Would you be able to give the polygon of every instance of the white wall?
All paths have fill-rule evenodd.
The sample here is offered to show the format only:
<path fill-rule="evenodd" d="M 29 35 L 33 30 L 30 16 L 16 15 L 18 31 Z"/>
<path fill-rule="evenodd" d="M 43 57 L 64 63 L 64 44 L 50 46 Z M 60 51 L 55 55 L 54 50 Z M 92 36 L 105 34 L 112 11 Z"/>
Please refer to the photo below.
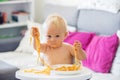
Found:
<path fill-rule="evenodd" d="M 35 0 L 35 21 L 37 22 L 41 22 L 42 16 L 43 7 L 44 3 L 44 0 Z"/>
<path fill-rule="evenodd" d="M 45 2 L 54 4 L 63 5 L 70 6 L 74 6 L 79 4 L 79 0 L 44 0 Z"/>
<path fill-rule="evenodd" d="M 35 21 L 38 22 L 42 23 L 42 18 L 43 20 L 42 16 L 43 18 L 43 10 L 45 2 L 48 3 L 50 3 L 62 5 L 70 5 L 70 6 L 74 5 L 78 5 L 79 1 L 80 0 L 35 0 Z"/>

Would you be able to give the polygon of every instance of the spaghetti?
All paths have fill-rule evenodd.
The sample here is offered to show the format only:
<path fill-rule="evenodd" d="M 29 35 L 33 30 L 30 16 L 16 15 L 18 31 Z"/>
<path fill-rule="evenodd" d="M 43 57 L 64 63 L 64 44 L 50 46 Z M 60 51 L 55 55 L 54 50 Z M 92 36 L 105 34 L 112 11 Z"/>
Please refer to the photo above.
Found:
<path fill-rule="evenodd" d="M 41 70 L 30 68 L 32 69 L 26 69 L 23 71 L 27 73 L 40 74 L 45 74 L 50 75 L 50 69 L 51 71 L 50 67 L 47 67 Z"/>
<path fill-rule="evenodd" d="M 40 48 L 41 50 L 40 45 L 40 35 L 39 31 L 37 27 L 32 27 L 31 32 L 31 36 L 33 36 L 34 40 L 34 46 L 38 54 L 37 61 L 38 64 L 39 60 L 47 67 L 41 70 L 33 69 L 28 69 L 24 70 L 24 72 L 38 74 L 45 74 L 49 75 L 51 71 L 52 70 L 54 69 L 52 68 L 48 65 L 46 64 L 44 60 L 40 58 Z M 75 64 L 73 64 L 70 66 L 61 66 L 57 68 L 56 68 L 53 70 L 61 71 L 74 71 L 79 70 L 81 66 L 78 59 L 77 58 L 77 52 L 76 45 L 74 45 L 75 61 Z M 30 41 L 31 43 L 32 39 L 30 36 Z"/>
<path fill-rule="evenodd" d="M 74 45 L 74 49 L 75 57 L 75 63 L 76 65 L 80 65 L 80 63 L 78 59 L 77 60 L 77 56 L 78 50 L 76 49 L 76 45 Z M 78 43 L 78 42 L 77 41 L 77 43 Z"/>
<path fill-rule="evenodd" d="M 26 72 L 38 74 L 50 74 L 50 70 L 53 69 L 48 65 L 46 64 L 44 60 L 40 57 L 40 48 L 41 50 L 40 45 L 40 33 L 38 28 L 36 27 L 32 27 L 31 32 L 30 41 L 30 45 L 32 41 L 32 35 L 34 39 L 34 47 L 36 50 L 38 54 L 37 59 L 37 64 L 40 60 L 42 63 L 43 64 L 46 66 L 48 67 L 42 70 L 30 69 L 24 70 L 24 72 Z"/>
<path fill-rule="evenodd" d="M 34 42 L 34 46 L 38 54 L 37 61 L 38 64 L 39 60 L 41 61 L 40 54 L 40 35 L 39 31 L 37 27 L 32 27 L 31 32 L 32 35 L 34 39 L 35 44 Z M 30 36 L 30 41 L 32 41 L 31 37 Z"/>

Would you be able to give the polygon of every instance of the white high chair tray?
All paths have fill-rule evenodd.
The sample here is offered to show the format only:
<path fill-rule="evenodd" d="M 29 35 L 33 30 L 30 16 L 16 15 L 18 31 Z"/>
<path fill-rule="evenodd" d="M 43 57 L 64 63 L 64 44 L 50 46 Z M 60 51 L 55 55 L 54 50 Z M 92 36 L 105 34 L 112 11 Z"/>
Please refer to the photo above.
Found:
<path fill-rule="evenodd" d="M 16 73 L 16 78 L 23 80 L 86 80 L 91 78 L 92 76 L 92 74 L 87 68 L 83 67 L 82 68 L 80 72 L 81 73 L 67 75 L 65 74 L 60 75 L 55 73 L 54 74 L 54 70 L 53 72 L 52 70 L 50 75 L 41 74 L 27 73 L 23 71 L 26 69 L 32 68 L 37 69 L 43 69 L 43 67 L 41 66 L 33 66 L 35 67 L 31 67 L 27 68 L 29 67 L 22 69 L 18 70 Z"/>

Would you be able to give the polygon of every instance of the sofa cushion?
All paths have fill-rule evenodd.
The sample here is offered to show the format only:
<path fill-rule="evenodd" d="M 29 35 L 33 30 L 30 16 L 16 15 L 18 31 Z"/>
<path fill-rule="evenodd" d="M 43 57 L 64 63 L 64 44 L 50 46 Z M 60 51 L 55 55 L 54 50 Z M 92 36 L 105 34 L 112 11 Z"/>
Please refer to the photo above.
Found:
<path fill-rule="evenodd" d="M 33 51 L 33 49 L 31 45 L 30 44 L 29 37 L 30 39 L 30 32 L 28 31 L 26 31 L 25 35 L 20 42 L 20 43 L 16 50 L 14 51 L 23 52 L 32 53 Z"/>
<path fill-rule="evenodd" d="M 111 74 L 112 73 L 103 73 L 105 74 L 101 73 L 93 73 L 92 78 L 89 80 L 120 80 L 120 76 L 116 76 Z"/>
<path fill-rule="evenodd" d="M 74 41 L 76 41 L 77 40 L 81 42 L 83 50 L 84 49 L 85 50 L 91 40 L 95 34 L 96 33 L 84 32 L 70 32 L 66 39 L 63 41 L 69 43 L 73 45 Z"/>
<path fill-rule="evenodd" d="M 96 72 L 108 73 L 110 71 L 114 57 L 115 57 L 115 55 L 118 45 L 118 38 L 116 34 L 109 36 L 99 36 L 97 35 L 93 37 L 93 38 L 87 47 L 86 50 L 87 59 L 83 61 L 83 65 L 91 69 Z"/>
<path fill-rule="evenodd" d="M 99 10 L 90 10 L 92 9 L 87 10 L 83 9 L 85 10 L 80 10 L 79 15 L 78 21 L 77 23 L 78 31 L 85 30 L 83 31 L 95 32 L 99 34 L 103 34 L 110 35 L 114 34 L 119 28 L 120 30 L 120 12 L 115 14 L 113 13 L 103 11 Z"/>
<path fill-rule="evenodd" d="M 116 55 L 113 62 L 112 66 L 111 71 L 112 74 L 120 76 L 120 30 L 117 31 L 117 35 L 119 38 L 119 45 L 117 49 Z"/>
<path fill-rule="evenodd" d="M 41 27 L 39 28 L 40 34 L 43 34 L 43 26 L 42 28 L 43 25 L 35 22 L 29 21 L 28 20 L 28 24 L 27 27 L 28 25 L 28 30 L 26 30 L 25 34 L 21 41 L 20 42 L 20 43 L 16 50 L 15 51 L 19 52 L 23 52 L 30 53 L 31 54 L 34 50 L 33 46 L 32 45 L 32 40 L 30 44 L 30 33 L 31 27 L 36 26 L 37 27 Z M 42 38 L 43 40 L 42 36 L 40 36 L 41 40 L 42 41 L 43 41 Z"/>
<path fill-rule="evenodd" d="M 4 62 L 0 60 L 0 80 L 9 80 L 7 79 L 11 80 L 15 80 L 15 72 L 19 69 L 16 67 L 11 65 Z"/>

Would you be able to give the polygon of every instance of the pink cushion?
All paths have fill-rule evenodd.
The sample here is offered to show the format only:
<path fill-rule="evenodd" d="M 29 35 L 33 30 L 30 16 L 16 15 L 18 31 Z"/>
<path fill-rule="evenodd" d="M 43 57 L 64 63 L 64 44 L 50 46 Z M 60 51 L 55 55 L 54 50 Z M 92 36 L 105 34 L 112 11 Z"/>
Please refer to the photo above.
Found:
<path fill-rule="evenodd" d="M 93 37 L 93 38 L 87 47 L 86 50 L 87 59 L 83 61 L 83 65 L 97 72 L 108 73 L 110 71 L 114 57 L 118 46 L 118 38 L 116 34 L 115 34 L 111 36 L 97 36 L 97 35 Z"/>
<path fill-rule="evenodd" d="M 84 32 L 70 32 L 66 39 L 63 41 L 71 44 L 73 44 L 75 40 L 79 40 L 81 42 L 83 50 L 84 49 L 85 51 L 85 49 L 95 34 L 96 33 Z"/>

